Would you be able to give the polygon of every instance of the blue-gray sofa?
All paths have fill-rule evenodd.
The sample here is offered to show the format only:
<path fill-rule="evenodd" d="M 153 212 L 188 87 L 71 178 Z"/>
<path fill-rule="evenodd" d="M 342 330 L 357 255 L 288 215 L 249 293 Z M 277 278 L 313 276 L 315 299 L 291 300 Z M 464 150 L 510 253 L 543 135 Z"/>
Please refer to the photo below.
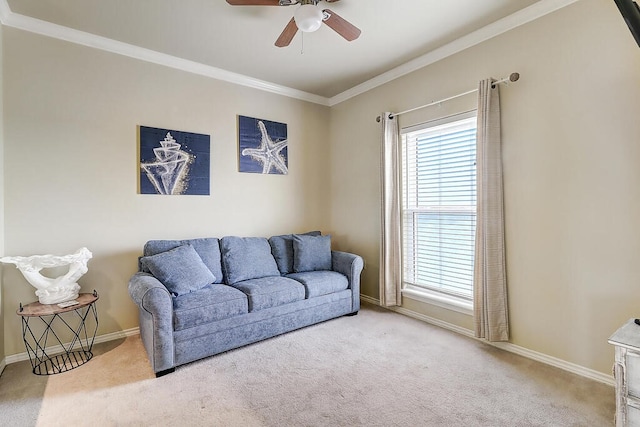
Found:
<path fill-rule="evenodd" d="M 139 271 L 130 279 L 128 288 L 131 297 L 139 308 L 140 336 L 157 377 L 174 371 L 177 366 L 313 324 L 341 316 L 357 314 L 360 306 L 360 275 L 363 268 L 363 259 L 357 255 L 331 250 L 331 236 L 322 236 L 319 231 L 309 233 L 274 236 L 268 239 L 257 237 L 230 237 L 181 240 L 153 240 L 146 243 L 139 264 Z"/>

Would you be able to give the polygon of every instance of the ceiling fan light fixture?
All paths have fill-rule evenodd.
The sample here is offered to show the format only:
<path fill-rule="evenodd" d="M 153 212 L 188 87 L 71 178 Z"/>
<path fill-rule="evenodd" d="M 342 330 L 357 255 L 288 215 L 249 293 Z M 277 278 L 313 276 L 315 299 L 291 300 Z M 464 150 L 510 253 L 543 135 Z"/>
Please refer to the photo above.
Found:
<path fill-rule="evenodd" d="M 321 10 L 314 4 L 303 4 L 294 12 L 294 19 L 297 26 L 302 32 L 313 32 L 319 29 L 322 24 L 323 14 Z"/>

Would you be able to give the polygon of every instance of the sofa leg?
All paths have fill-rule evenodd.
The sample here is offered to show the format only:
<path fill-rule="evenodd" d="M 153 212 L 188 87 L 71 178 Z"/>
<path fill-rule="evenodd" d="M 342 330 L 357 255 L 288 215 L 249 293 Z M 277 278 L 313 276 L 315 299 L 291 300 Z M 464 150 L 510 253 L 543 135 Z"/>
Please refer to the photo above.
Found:
<path fill-rule="evenodd" d="M 349 313 L 344 316 L 354 316 L 358 314 L 358 311 L 354 311 L 356 312 Z"/>
<path fill-rule="evenodd" d="M 171 368 L 166 370 L 160 371 L 156 373 L 156 378 L 158 378 L 174 372 L 175 371 L 175 367 Z"/>

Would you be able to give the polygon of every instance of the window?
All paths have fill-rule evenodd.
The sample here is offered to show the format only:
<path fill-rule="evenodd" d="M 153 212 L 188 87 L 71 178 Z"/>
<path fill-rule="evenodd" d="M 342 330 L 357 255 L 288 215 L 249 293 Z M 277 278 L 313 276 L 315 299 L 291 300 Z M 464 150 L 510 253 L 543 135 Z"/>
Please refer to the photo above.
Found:
<path fill-rule="evenodd" d="M 436 296 L 439 300 L 461 303 L 462 307 L 470 308 L 473 295 L 473 281 L 476 217 L 476 113 L 472 112 L 402 130 L 402 165 L 403 289 Z"/>

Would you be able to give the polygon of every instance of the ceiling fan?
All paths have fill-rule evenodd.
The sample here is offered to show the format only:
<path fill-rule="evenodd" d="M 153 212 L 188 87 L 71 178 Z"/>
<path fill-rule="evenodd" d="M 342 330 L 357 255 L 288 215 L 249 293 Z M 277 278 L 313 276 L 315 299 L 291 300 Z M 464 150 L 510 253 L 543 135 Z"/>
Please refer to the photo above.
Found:
<path fill-rule="evenodd" d="M 293 17 L 286 26 L 274 44 L 278 47 L 285 47 L 289 45 L 299 29 L 304 32 L 314 32 L 324 23 L 349 42 L 358 38 L 362 31 L 329 9 L 322 9 L 318 7 L 318 2 L 323 1 L 330 3 L 336 2 L 340 0 L 226 0 L 231 6 L 289 6 L 298 4 L 300 5 L 296 10 Z"/>

